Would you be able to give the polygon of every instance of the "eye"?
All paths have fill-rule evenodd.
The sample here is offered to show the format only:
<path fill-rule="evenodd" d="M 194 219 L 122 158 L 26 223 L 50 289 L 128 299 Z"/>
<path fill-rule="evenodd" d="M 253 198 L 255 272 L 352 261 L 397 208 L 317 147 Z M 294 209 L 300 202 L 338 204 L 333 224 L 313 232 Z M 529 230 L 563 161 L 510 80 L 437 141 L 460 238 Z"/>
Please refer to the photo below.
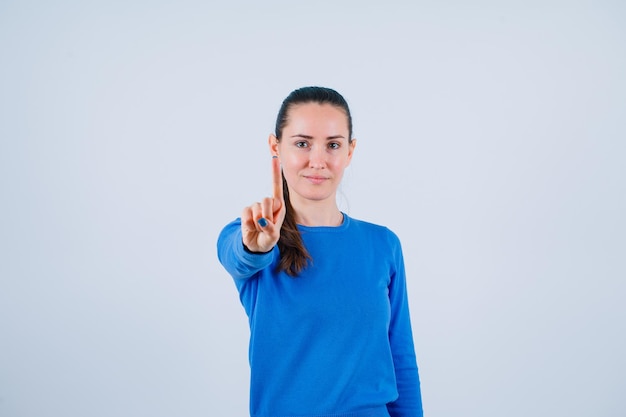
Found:
<path fill-rule="evenodd" d="M 304 148 L 308 147 L 308 143 L 305 141 L 299 141 L 295 143 L 295 146 L 299 148 Z"/>
<path fill-rule="evenodd" d="M 328 146 L 329 148 L 334 150 L 335 149 L 339 149 L 341 145 L 337 142 L 332 142 L 328 144 Z"/>

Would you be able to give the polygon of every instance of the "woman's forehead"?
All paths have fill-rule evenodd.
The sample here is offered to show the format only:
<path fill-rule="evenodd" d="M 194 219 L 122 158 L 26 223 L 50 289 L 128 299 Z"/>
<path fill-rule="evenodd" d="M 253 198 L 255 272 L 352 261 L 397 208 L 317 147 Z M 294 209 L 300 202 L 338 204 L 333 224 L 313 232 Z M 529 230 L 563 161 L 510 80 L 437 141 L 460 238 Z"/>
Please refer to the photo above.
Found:
<path fill-rule="evenodd" d="M 289 110 L 284 133 L 289 133 L 289 135 L 298 134 L 314 136 L 348 136 L 348 123 L 347 116 L 341 108 L 331 104 L 307 103 L 303 103 L 293 106 Z"/>

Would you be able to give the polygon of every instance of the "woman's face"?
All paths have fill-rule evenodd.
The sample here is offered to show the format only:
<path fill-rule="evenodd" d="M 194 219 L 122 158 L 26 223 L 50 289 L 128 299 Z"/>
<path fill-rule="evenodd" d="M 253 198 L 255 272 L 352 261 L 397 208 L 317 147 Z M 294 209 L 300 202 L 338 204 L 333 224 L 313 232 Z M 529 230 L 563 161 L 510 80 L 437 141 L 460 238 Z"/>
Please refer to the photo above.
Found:
<path fill-rule="evenodd" d="M 288 112 L 287 125 L 283 128 L 281 141 L 277 141 L 274 136 L 270 136 L 270 146 L 272 154 L 279 157 L 288 187 L 292 204 L 302 200 L 313 201 L 330 201 L 335 202 L 335 194 L 343 176 L 343 172 L 351 160 L 356 141 L 349 142 L 349 131 L 347 117 L 343 109 L 329 104 L 305 103 L 292 106 Z"/>

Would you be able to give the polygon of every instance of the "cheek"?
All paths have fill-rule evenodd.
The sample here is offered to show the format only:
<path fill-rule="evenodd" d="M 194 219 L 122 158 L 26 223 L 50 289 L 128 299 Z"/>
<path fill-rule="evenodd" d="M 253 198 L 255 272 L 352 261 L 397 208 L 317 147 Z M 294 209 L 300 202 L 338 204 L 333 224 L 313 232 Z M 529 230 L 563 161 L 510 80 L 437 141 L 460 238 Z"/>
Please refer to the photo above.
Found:
<path fill-rule="evenodd" d="M 329 166 L 332 166 L 333 170 L 340 171 L 344 170 L 349 164 L 349 159 L 346 155 L 341 155 L 341 156 L 334 158 L 330 161 L 329 162 Z"/>
<path fill-rule="evenodd" d="M 281 163 L 284 169 L 288 169 L 292 170 L 301 168 L 302 164 L 306 163 L 306 159 L 301 155 L 297 153 L 289 153 L 284 155 L 281 159 Z"/>
<path fill-rule="evenodd" d="M 285 158 L 281 160 L 281 165 L 284 176 L 288 179 L 291 178 L 296 175 L 300 168 L 300 166 L 297 161 L 292 158 Z"/>

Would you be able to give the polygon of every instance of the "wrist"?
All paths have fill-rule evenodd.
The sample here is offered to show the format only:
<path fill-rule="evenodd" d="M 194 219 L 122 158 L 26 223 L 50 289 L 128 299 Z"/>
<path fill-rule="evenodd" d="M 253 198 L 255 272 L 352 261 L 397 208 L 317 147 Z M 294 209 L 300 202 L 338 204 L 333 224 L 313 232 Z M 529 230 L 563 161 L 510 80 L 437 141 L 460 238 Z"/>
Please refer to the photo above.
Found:
<path fill-rule="evenodd" d="M 249 248 L 242 242 L 243 247 L 246 252 L 251 254 L 262 255 L 270 253 L 273 249 L 273 247 L 266 251 L 256 251 Z"/>

